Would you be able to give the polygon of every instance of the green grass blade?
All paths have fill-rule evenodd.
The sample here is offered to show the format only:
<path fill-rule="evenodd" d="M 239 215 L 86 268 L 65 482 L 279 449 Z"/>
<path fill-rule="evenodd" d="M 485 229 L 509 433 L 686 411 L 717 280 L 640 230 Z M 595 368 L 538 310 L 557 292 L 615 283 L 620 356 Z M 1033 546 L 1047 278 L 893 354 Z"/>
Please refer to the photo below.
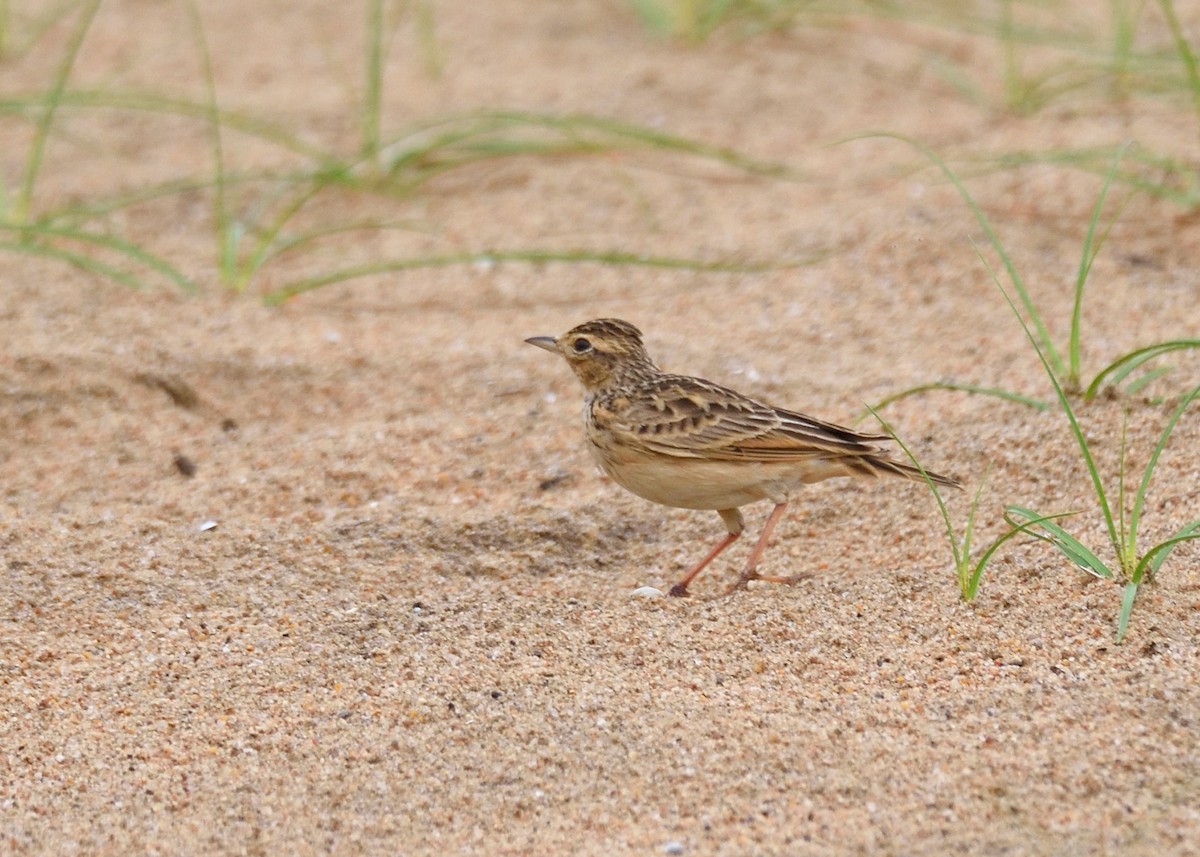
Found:
<path fill-rule="evenodd" d="M 950 57 L 939 52 L 935 52 L 926 58 L 928 69 L 944 83 L 956 90 L 959 95 L 972 104 L 982 107 L 986 106 L 988 101 L 983 89 L 960 64 Z"/>
<path fill-rule="evenodd" d="M 945 390 L 992 396 L 1043 411 L 1049 408 L 1049 403 L 1026 395 L 999 388 L 956 382 L 931 382 L 911 387 L 886 397 L 873 406 L 867 406 L 855 421 L 860 421 L 872 413 L 910 396 L 930 391 Z"/>
<path fill-rule="evenodd" d="M 1051 338 L 1049 332 L 1018 271 L 987 217 L 968 191 L 962 181 L 932 149 L 917 139 L 899 134 L 884 132 L 874 132 L 849 138 L 850 140 L 875 137 L 895 139 L 908 144 L 925 156 L 957 190 L 998 255 L 1037 334 L 1041 346 L 1039 352 L 1052 368 L 1052 372 L 1059 377 L 1065 374 L 1066 366 Z"/>
<path fill-rule="evenodd" d="M 21 189 L 14 205 L 12 219 L 19 223 L 27 219 L 31 210 L 35 185 L 43 161 L 49 133 L 66 87 L 67 81 L 85 37 L 89 30 L 99 7 L 100 0 L 92 0 L 83 6 L 79 21 L 72 33 L 65 52 L 56 69 L 55 76 L 50 89 L 42 100 L 42 110 L 36 124 L 33 138 L 25 167 Z"/>
<path fill-rule="evenodd" d="M 525 111 L 492 111 L 475 112 L 440 118 L 430 122 L 414 125 L 403 134 L 384 144 L 384 149 L 396 147 L 403 152 L 410 148 L 419 153 L 428 148 L 420 142 L 436 130 L 443 129 L 464 139 L 487 140 L 488 136 L 519 130 L 552 131 L 578 146 L 583 139 L 611 150 L 630 147 L 634 144 L 647 148 L 687 154 L 722 163 L 747 173 L 789 179 L 802 178 L 795 170 L 783 164 L 749 158 L 730 148 L 709 145 L 692 139 L 655 130 L 644 126 L 586 114 L 554 114 Z"/>
<path fill-rule="evenodd" d="M 1200 339 L 1183 339 L 1162 342 L 1140 348 L 1117 359 L 1100 371 L 1086 389 L 1084 395 L 1085 399 L 1093 399 L 1111 375 L 1111 384 L 1118 384 L 1131 372 L 1144 363 L 1158 356 L 1177 350 L 1200 348 Z"/>
<path fill-rule="evenodd" d="M 910 449 L 883 418 L 868 406 L 869 410 L 921 474 L 934 496 L 944 522 L 954 561 L 961 595 L 964 601 L 972 601 L 977 595 L 982 575 L 995 552 L 1005 543 L 1018 534 L 1027 532 L 1039 538 L 1045 538 L 1031 528 L 1074 513 L 1058 513 L 1050 515 L 1036 515 L 1028 512 L 1030 519 L 1020 524 L 1008 519 L 1011 529 L 992 540 L 976 562 L 972 565 L 970 549 L 978 509 L 988 473 L 986 472 L 972 500 L 961 545 L 956 538 L 950 515 L 938 488 Z"/>
<path fill-rule="evenodd" d="M 47 210 L 35 222 L 39 228 L 65 226 L 77 227 L 91 220 L 101 218 L 116 211 L 161 198 L 206 190 L 212 184 L 206 179 L 184 179 L 160 183 L 137 188 L 108 197 L 96 197 L 85 200 L 71 201 L 62 207 Z"/>
<path fill-rule="evenodd" d="M 51 258 L 85 271 L 103 276 L 134 289 L 143 289 L 146 285 L 141 279 L 128 272 L 89 256 L 53 246 L 41 244 L 35 241 L 9 242 L 0 241 L 0 251 L 8 251 Z"/>
<path fill-rule="evenodd" d="M 1130 396 L 1137 396 L 1143 389 L 1154 381 L 1170 372 L 1172 367 L 1168 366 L 1162 366 L 1144 373 L 1140 376 L 1129 383 L 1126 388 L 1126 394 Z M 1154 401 L 1161 401 L 1160 397 Z"/>
<path fill-rule="evenodd" d="M 1003 63 L 1003 79 L 1006 105 L 1011 109 L 1016 109 L 1021 101 L 1020 94 L 1024 88 L 1020 71 L 1020 65 L 1017 55 L 1017 41 L 1014 36 L 1012 13 L 1012 0 L 1001 0 L 1000 5 L 1001 12 L 997 30 L 997 36 L 1002 45 Z"/>
<path fill-rule="evenodd" d="M 429 76 L 435 78 L 441 75 L 444 64 L 444 59 L 438 43 L 435 10 L 435 0 L 419 0 L 416 4 L 415 21 L 418 40 L 422 50 L 426 72 Z"/>
<path fill-rule="evenodd" d="M 579 114 L 560 115 L 515 111 L 479 111 L 412 124 L 404 133 L 381 145 L 386 150 L 399 150 L 391 158 L 400 192 L 409 193 L 414 186 L 438 174 L 486 158 L 536 154 L 583 154 L 634 149 L 660 150 L 715 161 L 747 173 L 795 180 L 802 177 L 787 165 L 751 159 L 731 149 L 714 146 L 630 123 Z M 382 191 L 377 178 L 355 177 L 353 172 L 362 160 L 349 163 L 279 127 L 259 119 L 219 107 L 211 90 L 205 104 L 151 94 L 93 91 L 63 91 L 62 106 L 135 110 L 178 115 L 203 120 L 211 128 L 235 130 L 274 144 L 316 162 L 307 172 L 311 178 L 327 173 L 350 186 Z M 43 99 L 0 99 L 0 112 L 39 117 Z M 232 183 L 232 175 L 223 167 L 216 175 L 223 176 L 226 192 Z M 538 138 L 533 134 L 550 135 L 550 139 Z M 204 35 L 196 30 L 198 41 Z"/>
<path fill-rule="evenodd" d="M 62 92 L 58 109 L 75 108 L 128 110 L 156 114 L 168 114 L 210 122 L 212 114 L 212 104 L 142 92 L 120 92 L 72 89 Z M 233 110 L 219 109 L 219 119 L 222 126 L 260 139 L 317 162 L 334 162 L 334 157 L 324 149 L 308 142 L 298 135 L 268 121 Z M 34 98 L 0 98 L 0 113 L 39 116 L 39 109 L 44 102 L 44 97 Z"/>
<path fill-rule="evenodd" d="M 20 229 L 0 224 L 0 230 L 38 236 L 38 238 L 57 238 L 81 242 L 121 253 L 155 271 L 189 294 L 197 293 L 196 283 L 189 277 L 165 259 L 129 241 L 110 235 L 104 235 L 80 229 L 40 226 L 24 229 Z M 54 246 L 42 243 L 43 248 Z M 71 254 L 72 259 L 76 258 L 76 254 Z M 138 280 L 138 288 L 143 285 Z"/>
<path fill-rule="evenodd" d="M 275 255 L 279 236 L 289 222 L 319 193 L 327 186 L 325 182 L 319 180 L 301 183 L 299 189 L 282 205 L 274 217 L 262 228 L 255 227 L 251 231 L 256 240 L 237 267 L 236 276 L 231 282 L 237 292 L 243 291 L 249 286 L 250 281 L 271 256 Z M 292 188 L 284 188 L 283 197 L 291 192 Z"/>
<path fill-rule="evenodd" d="M 1144 470 L 1143 475 L 1135 496 L 1130 518 L 1128 540 L 1130 544 L 1136 545 L 1136 534 L 1144 504 L 1147 490 L 1160 456 L 1175 426 L 1189 405 L 1200 393 L 1200 386 L 1197 386 L 1184 396 L 1172 414 L 1160 435 Z"/>
<path fill-rule="evenodd" d="M 1015 525 L 1009 520 L 1011 529 L 992 540 L 976 562 L 972 570 L 968 583 L 969 596 L 965 600 L 974 600 L 983 571 L 996 551 L 1009 540 L 1020 534 L 1028 534 L 1041 538 L 1030 529 L 1045 522 L 1068 516 L 1075 513 L 1068 512 L 1037 516 L 1020 525 Z"/>
<path fill-rule="evenodd" d="M 1112 570 L 1094 553 L 1062 528 L 1051 521 L 1056 515 L 1044 516 L 1023 507 L 1009 504 L 1005 509 L 1004 517 L 1009 524 L 1015 527 L 1021 527 L 1032 536 L 1055 545 L 1067 558 L 1080 567 L 1099 578 L 1110 579 L 1114 576 Z M 1045 533 L 1038 532 L 1038 528 L 1044 529 Z M 1014 519 L 1024 517 L 1024 521 Z"/>
<path fill-rule="evenodd" d="M 368 45 L 366 53 L 365 82 L 361 121 L 360 157 L 364 159 L 374 159 L 379 151 L 382 107 L 384 50 L 383 43 L 383 0 L 367 0 L 366 36 Z"/>
<path fill-rule="evenodd" d="M 801 267 L 815 263 L 824 257 L 763 263 L 750 263 L 727 261 L 709 261 L 679 257 L 654 256 L 621 251 L 585 250 L 536 250 L 490 250 L 392 260 L 349 267 L 294 282 L 266 294 L 263 299 L 269 304 L 279 304 L 291 298 L 324 286 L 373 275 L 401 272 L 408 270 L 468 264 L 508 262 L 548 263 L 553 262 L 623 265 L 711 272 L 750 273 Z"/>
<path fill-rule="evenodd" d="M 1096 232 L 1108 192 L 1123 157 L 1130 144 L 1126 143 L 1116 153 L 1092 210 L 1081 254 L 1080 263 L 1076 278 L 1069 341 L 1069 372 L 1067 376 L 1067 387 L 1077 391 L 1080 381 L 1082 306 L 1085 285 L 1095 258 L 1101 246 L 1132 195 L 1128 195 L 1097 242 Z"/>
<path fill-rule="evenodd" d="M 1118 643 L 1122 642 L 1127 632 L 1132 611 L 1140 584 L 1138 581 L 1130 580 L 1125 585 L 1118 620 L 1116 639 Z"/>
<path fill-rule="evenodd" d="M 675 20 L 668 5 L 660 0 L 628 0 L 641 21 L 643 27 L 656 35 L 664 37 L 672 35 L 675 28 Z"/>
<path fill-rule="evenodd" d="M 247 279 L 244 285 L 249 285 L 249 276 L 260 270 L 274 258 L 319 241 L 334 236 L 357 232 L 378 232 L 396 231 L 418 232 L 423 230 L 408 222 L 367 221 L 358 221 L 331 227 L 323 226 L 281 237 L 282 232 L 277 232 L 269 242 L 260 241 L 255 250 L 243 267 Z"/>
<path fill-rule="evenodd" d="M 971 555 L 971 548 L 974 536 L 977 513 L 985 486 L 993 465 L 989 462 L 970 504 L 961 542 L 963 558 L 968 561 Z"/>
<path fill-rule="evenodd" d="M 1135 572 L 1135 576 L 1139 581 L 1143 573 L 1148 573 L 1152 576 L 1156 575 L 1159 569 L 1172 550 L 1182 542 L 1200 539 L 1200 519 L 1187 525 L 1173 536 L 1154 546 L 1143 556 Z"/>
<path fill-rule="evenodd" d="M 1131 560 L 1136 564 L 1136 525 L 1131 529 L 1127 528 L 1126 511 L 1126 494 L 1125 487 L 1128 410 L 1123 413 L 1121 438 L 1119 448 L 1117 468 L 1118 485 L 1117 498 L 1117 504 L 1119 519 L 1119 531 L 1122 535 L 1122 550 L 1118 558 L 1124 572 L 1128 574 L 1131 570 Z"/>
<path fill-rule="evenodd" d="M 207 109 L 206 114 L 213 162 L 214 214 L 214 236 L 217 248 L 217 266 L 225 282 L 230 282 L 235 278 L 236 260 L 236 231 L 230 215 L 226 197 L 226 171 L 221 129 L 221 116 L 218 104 L 212 60 L 201 18 L 195 0 L 187 0 L 185 5 L 188 11 L 195 45 L 201 59 L 202 77 L 205 88 Z"/>
<path fill-rule="evenodd" d="M 1156 198 L 1166 200 L 1188 211 L 1195 210 L 1200 204 L 1200 174 L 1194 162 L 1171 156 L 1155 154 L 1139 147 L 1126 153 L 1125 166 L 1118 173 L 1116 180 L 1133 189 L 1147 193 Z M 1046 164 L 1066 166 L 1104 177 L 1110 168 L 1113 151 L 1110 147 L 1089 147 L 1085 148 L 1052 150 L 1047 152 L 1007 151 L 997 155 L 979 156 L 981 166 L 966 174 L 971 177 L 1033 164 L 1040 165 Z"/>
<path fill-rule="evenodd" d="M 963 585 L 963 571 L 969 559 L 969 542 L 960 548 L 949 512 L 937 484 L 931 478 L 910 449 L 892 428 L 890 424 L 868 405 L 867 409 L 881 425 L 884 430 L 897 444 L 917 469 L 935 498 L 944 522 L 957 573 L 959 577 L 960 590 L 966 591 Z M 982 483 L 976 494 L 976 505 L 983 487 Z"/>
<path fill-rule="evenodd" d="M 1158 0 L 1174 41 L 1176 49 L 1184 66 L 1193 106 L 1194 113 L 1200 119 L 1200 71 L 1197 66 L 1197 61 L 1184 34 L 1175 11 L 1173 0 Z"/>
<path fill-rule="evenodd" d="M 166 260 L 126 240 L 108 235 L 94 233 L 79 229 L 41 225 L 23 229 L 0 224 L 0 231 L 15 232 L 26 237 L 57 238 L 76 241 L 113 250 L 155 271 L 189 294 L 198 291 L 194 282 Z M 78 254 L 71 254 L 72 264 L 77 264 Z M 94 268 L 110 276 L 109 269 L 106 265 L 103 270 Z M 55 246 L 44 242 L 41 247 L 49 249 Z M 143 284 L 137 279 L 136 285 L 139 289 Z M 48 252 L 38 255 L 53 255 Z"/>
<path fill-rule="evenodd" d="M 579 156 L 612 152 L 621 147 L 614 143 L 589 140 L 554 140 L 508 139 L 486 140 L 473 139 L 463 133 L 456 132 L 436 137 L 422 143 L 420 147 L 407 149 L 387 168 L 387 179 L 409 192 L 440 175 L 479 162 L 515 157 Z"/>
<path fill-rule="evenodd" d="M 979 253 L 979 258 L 989 272 L 1010 308 L 1013 312 L 1034 349 L 1054 389 L 1062 409 L 1069 422 L 1070 428 L 1084 459 L 1097 499 L 1102 511 L 1112 546 L 1118 557 L 1122 555 L 1122 543 L 1121 536 L 1116 527 L 1110 505 L 1096 464 L 1089 445 L 1066 394 L 1037 340 L 1006 290 L 1003 287 L 985 258 Z"/>
<path fill-rule="evenodd" d="M 28 4 L 19 4 L 27 14 L 32 7 L 37 7 L 35 14 L 22 22 L 19 45 L 12 38 L 17 29 L 9 0 L 0 0 L 0 60 L 9 60 L 27 55 L 30 48 L 38 43 L 47 31 L 59 24 L 64 17 L 82 4 L 81 0 L 54 0 L 48 3 Z"/>
<path fill-rule="evenodd" d="M 83 233 L 79 233 L 78 237 L 119 251 L 165 277 L 186 293 L 195 295 L 199 292 L 194 280 L 184 274 L 176 267 L 161 257 L 125 240 L 114 237 Z"/>
<path fill-rule="evenodd" d="M 1111 0 L 1112 38 L 1110 51 L 1111 97 L 1118 102 L 1126 100 L 1131 96 L 1130 82 L 1134 62 L 1137 21 L 1137 13 L 1132 11 L 1127 0 Z"/>

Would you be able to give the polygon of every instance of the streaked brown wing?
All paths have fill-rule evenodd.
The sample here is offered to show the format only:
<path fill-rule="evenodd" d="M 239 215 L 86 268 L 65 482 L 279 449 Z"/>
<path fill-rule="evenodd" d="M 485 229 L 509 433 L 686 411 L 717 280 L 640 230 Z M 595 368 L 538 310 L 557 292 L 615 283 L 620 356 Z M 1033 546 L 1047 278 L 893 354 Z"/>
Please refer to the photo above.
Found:
<path fill-rule="evenodd" d="M 865 435 L 791 411 L 774 408 L 718 385 L 686 376 L 662 375 L 634 396 L 615 404 L 612 415 L 614 426 L 630 441 L 658 453 L 683 457 L 702 457 L 713 460 L 792 461 L 816 457 L 869 455 L 878 452 L 872 443 L 888 439 L 884 436 Z"/>

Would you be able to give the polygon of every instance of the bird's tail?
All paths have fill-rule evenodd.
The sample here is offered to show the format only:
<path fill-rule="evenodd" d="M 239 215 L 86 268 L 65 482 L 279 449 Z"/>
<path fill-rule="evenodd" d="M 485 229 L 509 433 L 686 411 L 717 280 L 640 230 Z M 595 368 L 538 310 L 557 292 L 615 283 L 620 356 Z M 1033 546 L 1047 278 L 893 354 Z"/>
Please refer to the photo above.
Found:
<path fill-rule="evenodd" d="M 898 476 L 913 481 L 924 481 L 925 477 L 938 485 L 961 489 L 962 485 L 959 480 L 928 470 L 922 471 L 916 467 L 894 461 L 883 456 L 871 455 L 857 459 L 855 469 L 865 474 L 873 476 L 891 475 Z"/>

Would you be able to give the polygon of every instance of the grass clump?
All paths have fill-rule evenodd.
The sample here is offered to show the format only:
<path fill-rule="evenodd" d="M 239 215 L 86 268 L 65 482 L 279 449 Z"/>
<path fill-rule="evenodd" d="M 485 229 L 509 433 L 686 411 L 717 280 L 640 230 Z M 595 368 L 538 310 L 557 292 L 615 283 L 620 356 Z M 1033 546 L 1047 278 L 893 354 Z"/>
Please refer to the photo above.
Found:
<path fill-rule="evenodd" d="M 651 0 L 627 0 L 645 28 L 656 34 L 699 44 L 723 27 L 739 24 L 746 34 L 787 28 L 799 22 L 812 26 L 838 26 L 856 20 L 896 23 L 993 42 L 998 49 L 998 62 L 992 67 L 976 73 L 954 55 L 927 48 L 928 65 L 950 86 L 975 103 L 992 104 L 1017 115 L 1032 115 L 1070 95 L 1091 94 L 1092 100 L 1120 104 L 1137 95 L 1185 95 L 1200 118 L 1200 75 L 1194 53 L 1180 23 L 1173 0 L 1107 0 L 1107 15 L 1089 8 L 1087 14 L 1074 14 L 1063 4 L 1047 4 L 1030 0 L 997 0 L 987 3 L 964 3 L 953 0 Z M 1150 20 L 1153 6 L 1158 8 L 1162 21 Z M 1170 42 L 1164 42 L 1156 31 L 1165 30 Z"/>
<path fill-rule="evenodd" d="M 1008 529 L 988 542 L 978 554 L 973 551 L 977 516 L 987 478 L 986 472 L 973 496 L 961 537 L 957 531 L 940 487 L 930 476 L 913 452 L 875 408 L 868 406 L 867 410 L 899 446 L 906 456 L 921 474 L 934 497 L 944 524 L 960 594 L 963 601 L 970 602 L 975 599 L 985 570 L 993 556 L 1007 541 L 1022 533 L 1036 532 L 1033 528 L 1071 513 L 1059 513 L 1043 516 L 1031 514 L 1028 520 L 1021 522 L 1010 520 Z"/>
<path fill-rule="evenodd" d="M 956 189 L 999 258 L 1021 309 L 1024 313 L 1055 382 L 1070 396 L 1090 401 L 1105 391 L 1116 391 L 1123 383 L 1125 395 L 1140 393 L 1149 384 L 1169 371 L 1168 367 L 1148 365 L 1154 360 L 1172 352 L 1200 348 L 1200 339 L 1182 338 L 1142 346 L 1115 358 L 1088 380 L 1082 366 L 1083 305 L 1087 282 L 1094 261 L 1103 243 L 1130 197 L 1122 201 L 1116 214 L 1104 225 L 1101 220 L 1107 196 L 1127 147 L 1122 147 L 1113 158 L 1091 213 L 1074 281 L 1072 309 L 1066 346 L 1056 345 L 1047 323 L 1017 267 L 986 215 L 966 188 L 961 178 L 928 146 L 912 138 L 894 134 L 869 135 L 901 140 L 921 152 Z M 907 396 L 930 389 L 953 389 L 992 395 L 1041 409 L 1044 403 L 1040 398 L 989 386 L 951 382 L 939 382 L 935 384 L 924 384 L 898 392 L 877 404 L 877 408 Z"/>
<path fill-rule="evenodd" d="M 26 102 L 9 102 L 3 109 L 33 123 L 31 139 L 23 160 L 19 179 L 12 188 L 0 176 L 0 250 L 50 258 L 85 269 L 133 287 L 143 286 L 147 273 L 157 273 L 184 290 L 194 290 L 193 282 L 170 263 L 133 242 L 92 226 L 36 216 L 36 189 L 44 165 L 46 150 L 56 115 L 67 99 L 67 84 L 81 47 L 99 8 L 99 0 L 61 4 L 46 12 L 39 20 L 39 33 L 78 9 L 75 21 L 49 87 L 40 98 Z M 11 16 L 6 6 L 0 10 L 0 38 L 7 50 L 10 37 Z"/>
<path fill-rule="evenodd" d="M 1069 99 L 1076 109 L 1128 112 L 1134 99 L 1170 99 L 1186 106 L 1200 121 L 1200 66 L 1172 0 L 1108 0 L 1101 8 L 1073 14 L 1069 4 L 1049 4 L 1028 0 L 996 0 L 986 3 L 963 3 L 952 0 L 680 0 L 628 0 L 648 30 L 692 43 L 702 42 L 725 25 L 740 24 L 745 34 L 794 26 L 843 27 L 854 21 L 879 22 L 889 38 L 909 39 L 914 32 L 931 31 L 995 45 L 995 61 L 982 66 L 974 58 L 981 52 L 967 51 L 970 61 L 962 59 L 961 43 L 947 52 L 920 42 L 925 66 L 971 103 L 1021 116 L 1031 116 Z M 1193 212 L 1200 204 L 1200 169 L 1192 158 L 1142 148 L 1118 176 L 1120 181 Z M 1005 152 L 983 158 L 990 169 L 1009 169 L 1022 163 L 1056 163 L 1103 174 L 1112 155 L 1110 149 L 1079 148 L 1039 152 Z M 897 31 L 895 23 L 910 25 Z"/>
<path fill-rule="evenodd" d="M 958 190 L 1001 261 L 1012 291 L 977 248 L 978 255 L 1017 320 L 1050 381 L 1059 410 L 1064 415 L 1087 472 L 1114 557 L 1107 562 L 1055 521 L 1065 514 L 1044 515 L 1023 505 L 1009 504 L 1004 511 L 1009 529 L 986 547 L 977 561 L 971 559 L 970 544 L 980 495 L 977 491 L 962 539 L 957 538 L 944 503 L 933 485 L 946 524 L 962 593 L 974 593 L 984 567 L 1001 543 L 1023 532 L 1055 545 L 1067 558 L 1098 578 L 1124 580 L 1124 592 L 1117 622 L 1117 641 L 1125 638 L 1139 587 L 1158 571 L 1176 546 L 1186 541 L 1200 539 L 1200 520 L 1189 522 L 1167 538 L 1143 550 L 1139 545 L 1139 530 L 1152 477 L 1173 430 L 1193 400 L 1200 395 L 1200 386 L 1191 388 L 1180 399 L 1163 428 L 1131 499 L 1127 493 L 1124 434 L 1117 467 L 1115 491 L 1104 481 L 1072 400 L 1085 402 L 1123 382 L 1127 393 L 1138 391 L 1165 372 L 1164 366 L 1147 370 L 1130 382 L 1133 371 L 1144 369 L 1153 359 L 1177 350 L 1200 348 L 1200 339 L 1171 340 L 1138 348 L 1109 363 L 1085 385 L 1081 368 L 1082 306 L 1085 287 L 1095 256 L 1117 217 L 1102 225 L 1101 216 L 1107 194 L 1119 163 L 1121 153 L 1113 160 L 1090 217 L 1075 281 L 1070 330 L 1065 348 L 1057 348 L 1046 323 L 1004 245 L 957 175 L 933 152 L 915 140 L 900 138 L 922 151 Z M 1045 403 L 998 388 L 940 382 L 911 388 L 885 399 L 880 405 L 929 389 L 951 389 L 992 395 L 1038 407 Z M 909 450 L 901 444 L 919 469 Z M 869 410 L 878 417 L 877 407 Z"/>
<path fill-rule="evenodd" d="M 399 199 L 409 198 L 435 178 L 488 161 L 520 157 L 585 157 L 616 152 L 644 151 L 678 157 L 697 157 L 754 175 L 787 176 L 789 171 L 780 165 L 752 160 L 733 151 L 628 123 L 587 115 L 561 115 L 514 111 L 481 111 L 419 123 L 384 141 L 368 156 L 339 161 L 332 153 L 311 173 L 251 179 L 264 190 L 256 205 L 237 218 L 226 216 L 221 264 L 225 282 L 241 292 L 271 259 L 346 232 L 412 229 L 410 223 L 369 220 L 317 227 L 298 233 L 288 227 L 322 194 L 334 192 L 364 193 Z M 696 270 L 752 270 L 780 266 L 773 263 L 749 264 L 718 260 L 655 257 L 615 250 L 574 249 L 566 250 L 497 248 L 486 250 L 393 259 L 328 271 L 274 288 L 265 295 L 273 303 L 327 285 L 369 275 L 421 268 L 474 263 L 482 260 L 543 262 L 557 261 L 686 268 Z"/>
<path fill-rule="evenodd" d="M 1039 514 L 1023 506 L 1009 505 L 1005 517 L 1014 526 L 1020 526 L 1055 546 L 1070 560 L 1091 574 L 1104 579 L 1125 578 L 1125 588 L 1117 624 L 1117 640 L 1121 642 L 1127 631 L 1135 599 L 1142 583 L 1156 573 L 1174 548 L 1184 541 L 1200 539 L 1200 519 L 1186 524 L 1174 534 L 1144 551 L 1138 548 L 1138 531 L 1150 482 L 1160 457 L 1176 425 L 1189 405 L 1200 393 L 1199 385 L 1183 396 L 1166 423 L 1144 469 L 1131 505 L 1127 506 L 1124 432 L 1118 461 L 1116 498 L 1112 500 L 1070 400 L 1055 374 L 1041 345 L 1020 314 L 1015 303 L 992 271 L 996 282 L 1038 356 L 1054 388 L 1057 399 L 1085 464 L 1115 557 L 1115 569 L 1061 527 Z"/>

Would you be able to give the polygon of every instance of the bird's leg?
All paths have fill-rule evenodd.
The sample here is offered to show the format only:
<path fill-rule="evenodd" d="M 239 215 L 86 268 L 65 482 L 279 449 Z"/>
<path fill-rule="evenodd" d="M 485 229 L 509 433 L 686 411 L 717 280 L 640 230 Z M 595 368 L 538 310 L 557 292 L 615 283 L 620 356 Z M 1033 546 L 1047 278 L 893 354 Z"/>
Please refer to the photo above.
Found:
<path fill-rule="evenodd" d="M 744 528 L 744 524 L 740 511 L 736 509 L 718 510 L 729 531 L 727 535 L 702 559 L 696 564 L 675 584 L 671 587 L 669 594 L 674 597 L 684 597 L 688 595 L 687 588 L 691 581 L 721 553 L 739 537 Z"/>
<path fill-rule="evenodd" d="M 757 573 L 756 568 L 775 525 L 785 512 L 788 503 L 784 501 L 776 504 L 764 525 L 762 532 L 749 557 L 742 575 L 729 591 L 731 593 L 745 587 L 750 580 L 761 580 L 774 583 L 787 584 L 792 584 L 811 576 L 811 572 L 790 576 L 779 576 L 761 575 Z"/>
<path fill-rule="evenodd" d="M 669 590 L 669 594 L 674 597 L 684 597 L 688 595 L 687 587 L 690 583 L 705 567 L 738 538 L 740 534 L 729 533 L 725 536 L 706 556 L 695 565 Z"/>

